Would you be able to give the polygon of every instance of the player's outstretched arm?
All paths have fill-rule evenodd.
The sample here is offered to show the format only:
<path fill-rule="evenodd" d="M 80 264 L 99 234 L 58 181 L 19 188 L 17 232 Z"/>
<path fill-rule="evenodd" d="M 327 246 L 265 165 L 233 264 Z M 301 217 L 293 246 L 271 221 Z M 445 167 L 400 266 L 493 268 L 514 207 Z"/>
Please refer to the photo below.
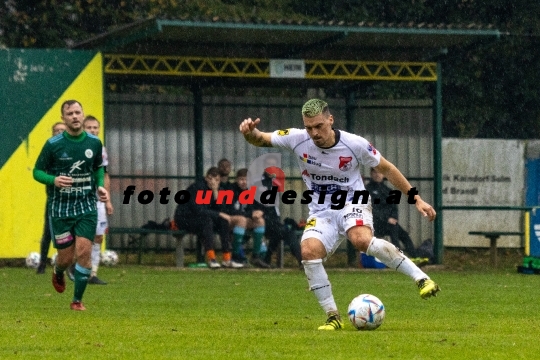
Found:
<path fill-rule="evenodd" d="M 271 140 L 271 133 L 263 132 L 257 129 L 256 127 L 260 122 L 260 118 L 253 120 L 250 118 L 243 120 L 239 127 L 240 132 L 243 134 L 245 139 L 251 144 L 260 147 L 272 147 Z"/>
<path fill-rule="evenodd" d="M 436 217 L 436 212 L 432 206 L 426 202 L 421 199 L 419 195 L 416 195 L 415 200 L 416 198 L 416 201 L 415 205 L 417 209 L 423 216 L 428 218 L 430 220 L 428 221 L 433 221 Z"/>
<path fill-rule="evenodd" d="M 412 187 L 409 182 L 396 166 L 381 156 L 380 162 L 376 169 L 386 177 L 392 185 L 393 185 L 404 194 L 407 195 L 409 191 Z M 436 212 L 431 205 L 421 199 L 420 195 L 415 195 L 413 200 L 416 200 L 415 205 L 417 209 L 423 216 L 428 218 L 432 222 L 436 216 Z"/>

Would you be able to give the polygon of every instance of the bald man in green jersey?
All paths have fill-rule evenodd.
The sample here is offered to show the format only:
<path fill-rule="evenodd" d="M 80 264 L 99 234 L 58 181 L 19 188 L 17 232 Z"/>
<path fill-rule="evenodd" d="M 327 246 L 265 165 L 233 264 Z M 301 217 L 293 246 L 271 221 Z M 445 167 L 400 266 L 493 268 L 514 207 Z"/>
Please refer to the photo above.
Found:
<path fill-rule="evenodd" d="M 61 294 L 66 289 L 64 272 L 76 258 L 75 273 L 74 295 L 70 308 L 77 311 L 85 310 L 82 299 L 91 271 L 91 258 L 92 242 L 95 236 L 97 221 L 96 200 L 106 202 L 110 196 L 104 186 L 104 170 L 102 166 L 102 144 L 99 138 L 85 132 L 83 126 L 84 113 L 81 104 L 75 100 L 66 100 L 61 107 L 61 117 L 66 126 L 66 131 L 47 140 L 37 160 L 33 173 L 34 179 L 47 186 L 47 204 L 53 243 L 58 252 L 52 278 L 53 287 Z"/>

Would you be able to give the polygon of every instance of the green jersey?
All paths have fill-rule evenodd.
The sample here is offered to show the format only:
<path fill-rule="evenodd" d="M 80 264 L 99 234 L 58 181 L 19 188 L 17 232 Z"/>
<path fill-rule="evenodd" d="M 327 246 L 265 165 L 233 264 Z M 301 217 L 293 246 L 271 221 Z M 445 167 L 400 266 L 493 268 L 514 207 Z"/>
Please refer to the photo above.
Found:
<path fill-rule="evenodd" d="M 91 211 L 95 211 L 97 199 L 96 192 L 96 184 L 94 174 L 102 165 L 102 144 L 99 138 L 83 131 L 79 136 L 74 137 L 65 132 L 49 139 L 45 144 L 36 162 L 35 170 L 42 170 L 53 177 L 60 176 L 68 176 L 73 178 L 73 183 L 71 187 L 59 188 L 49 181 L 45 182 L 47 186 L 47 204 L 50 217 L 64 217 L 77 216 Z"/>

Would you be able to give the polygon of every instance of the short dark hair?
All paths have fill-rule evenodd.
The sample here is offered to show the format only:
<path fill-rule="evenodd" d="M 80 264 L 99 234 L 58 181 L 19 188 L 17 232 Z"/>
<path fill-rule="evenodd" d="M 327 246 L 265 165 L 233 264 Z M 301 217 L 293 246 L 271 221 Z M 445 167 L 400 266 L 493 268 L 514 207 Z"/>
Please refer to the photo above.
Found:
<path fill-rule="evenodd" d="M 83 122 L 83 126 L 89 121 L 95 121 L 99 124 L 97 125 L 101 125 L 100 121 L 95 117 L 92 115 L 88 115 L 84 118 Z"/>
<path fill-rule="evenodd" d="M 63 102 L 61 106 L 61 114 L 63 117 L 63 110 L 65 106 L 66 105 L 70 106 L 76 103 L 77 105 L 78 103 L 81 107 L 82 109 L 82 105 L 79 101 L 75 100 L 67 100 Z"/>
<path fill-rule="evenodd" d="M 212 167 L 208 169 L 206 173 L 206 177 L 210 176 L 211 177 L 219 177 L 220 175 L 219 171 L 217 167 Z"/>
<path fill-rule="evenodd" d="M 220 166 L 226 162 L 229 162 L 227 163 L 231 164 L 231 161 L 225 158 L 222 158 L 222 159 L 218 161 L 218 166 Z"/>
<path fill-rule="evenodd" d="M 246 168 L 242 168 L 237 171 L 236 175 L 237 179 L 239 177 L 247 177 L 248 169 Z"/>

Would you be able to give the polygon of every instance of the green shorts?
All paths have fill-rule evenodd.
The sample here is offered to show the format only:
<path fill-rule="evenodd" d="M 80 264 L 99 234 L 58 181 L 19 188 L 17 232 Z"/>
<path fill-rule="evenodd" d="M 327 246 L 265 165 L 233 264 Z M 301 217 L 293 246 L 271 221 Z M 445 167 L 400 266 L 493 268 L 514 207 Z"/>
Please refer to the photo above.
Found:
<path fill-rule="evenodd" d="M 97 211 L 93 211 L 76 216 L 59 218 L 51 217 L 50 220 L 50 227 L 54 248 L 59 249 L 67 248 L 73 244 L 76 236 L 86 238 L 93 242 L 95 237 L 97 222 Z"/>

